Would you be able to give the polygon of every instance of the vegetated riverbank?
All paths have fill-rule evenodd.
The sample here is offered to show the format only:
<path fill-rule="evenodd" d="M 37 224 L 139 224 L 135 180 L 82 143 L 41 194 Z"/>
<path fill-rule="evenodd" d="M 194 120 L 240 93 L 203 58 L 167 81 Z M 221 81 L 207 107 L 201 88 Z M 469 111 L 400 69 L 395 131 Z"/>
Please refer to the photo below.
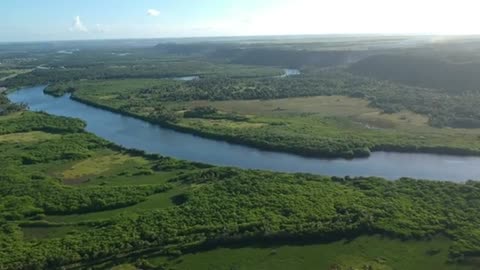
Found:
<path fill-rule="evenodd" d="M 309 157 L 340 158 L 369 157 L 371 151 L 367 148 L 355 149 L 351 152 L 337 153 L 331 152 L 327 152 L 316 149 L 311 149 L 285 145 L 282 146 L 269 144 L 266 142 L 260 142 L 248 137 L 240 137 L 238 136 L 211 132 L 179 124 L 174 122 L 157 120 L 147 116 L 143 116 L 138 114 L 114 108 L 84 99 L 76 96 L 72 94 L 70 97 L 71 99 L 84 104 L 135 118 L 154 124 L 177 131 L 187 133 L 211 139 L 220 140 L 236 144 L 240 144 L 257 148 L 263 150 L 285 152 L 299 155 Z M 473 153 L 480 155 L 480 151 Z"/>
<path fill-rule="evenodd" d="M 284 152 L 310 157 L 337 158 L 345 158 L 347 159 L 368 157 L 372 151 L 402 152 L 405 153 L 424 153 L 467 156 L 480 156 L 480 148 L 473 148 L 469 146 L 427 145 L 424 144 L 428 137 L 422 139 L 420 143 L 406 140 L 396 144 L 377 140 L 378 136 L 370 138 L 367 136 L 363 138 L 353 135 L 341 140 L 333 136 L 321 141 L 317 144 L 313 144 L 307 141 L 301 136 L 297 139 L 291 136 L 285 138 L 278 141 L 274 141 L 267 139 L 271 134 L 251 134 L 243 134 L 239 132 L 233 132 L 230 130 L 223 130 L 220 128 L 208 129 L 188 124 L 180 118 L 180 121 L 170 121 L 166 119 L 153 118 L 153 117 L 100 103 L 101 102 L 82 97 L 81 94 L 73 93 L 70 98 L 76 101 L 92 106 L 113 112 L 134 117 L 155 124 L 178 131 L 192 134 L 207 138 L 226 141 L 232 143 L 245 145 L 264 150 Z M 344 138 L 344 133 L 339 135 Z M 392 134 L 386 134 L 386 137 Z M 198 120 L 202 120 L 200 116 Z M 331 127 L 326 126 L 327 129 Z"/>

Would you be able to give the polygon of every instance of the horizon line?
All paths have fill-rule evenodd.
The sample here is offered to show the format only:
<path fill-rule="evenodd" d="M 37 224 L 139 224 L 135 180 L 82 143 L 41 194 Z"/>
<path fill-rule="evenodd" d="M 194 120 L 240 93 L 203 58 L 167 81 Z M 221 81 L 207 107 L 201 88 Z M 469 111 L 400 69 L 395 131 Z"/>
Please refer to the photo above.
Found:
<path fill-rule="evenodd" d="M 464 38 L 468 37 L 471 38 L 475 37 L 480 38 L 480 34 L 446 34 L 424 33 L 325 33 L 323 34 L 278 34 L 256 35 L 228 35 L 206 36 L 191 36 L 169 37 L 136 37 L 114 38 L 69 39 L 51 39 L 41 40 L 21 41 L 17 40 L 9 41 L 0 41 L 0 45 L 11 44 L 47 43 L 64 42 L 77 42 L 100 41 L 118 41 L 141 40 L 173 40 L 204 39 L 225 38 L 223 39 L 242 38 L 253 38 L 294 37 L 323 37 L 328 36 L 361 37 L 374 36 L 397 37 L 447 37 Z"/>

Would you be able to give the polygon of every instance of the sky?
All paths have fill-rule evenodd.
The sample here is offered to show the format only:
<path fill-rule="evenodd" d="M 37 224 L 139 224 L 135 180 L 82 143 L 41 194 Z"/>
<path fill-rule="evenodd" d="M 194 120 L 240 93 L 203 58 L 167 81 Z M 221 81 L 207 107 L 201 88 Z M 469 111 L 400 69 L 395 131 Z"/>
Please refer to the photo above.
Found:
<path fill-rule="evenodd" d="M 480 1 L 475 0 L 303 0 L 120 0 L 0 0 L 0 42 L 21 41 L 137 38 L 236 36 L 271 35 L 338 34 L 414 34 L 463 35 L 480 34 L 480 18 L 477 14 L 480 9 Z"/>

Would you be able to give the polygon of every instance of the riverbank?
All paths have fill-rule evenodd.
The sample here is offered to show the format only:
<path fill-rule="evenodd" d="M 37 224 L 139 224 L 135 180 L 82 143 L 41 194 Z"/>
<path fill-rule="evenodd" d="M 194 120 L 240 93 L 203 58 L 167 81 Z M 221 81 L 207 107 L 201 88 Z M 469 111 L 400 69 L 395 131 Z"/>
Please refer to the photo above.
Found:
<path fill-rule="evenodd" d="M 78 102 L 94 107 L 116 113 L 136 118 L 162 127 L 171 129 L 179 132 L 188 133 L 193 135 L 211 139 L 224 141 L 230 143 L 238 144 L 257 148 L 263 150 L 289 153 L 299 155 L 305 157 L 336 158 L 343 158 L 348 159 L 366 157 L 370 157 L 370 151 L 364 148 L 359 150 L 355 150 L 353 154 L 347 153 L 339 153 L 323 152 L 319 150 L 304 148 L 292 147 L 275 145 L 271 145 L 247 138 L 212 132 L 202 130 L 172 122 L 155 120 L 149 117 L 103 105 L 89 100 L 78 97 L 73 94 L 69 98 Z M 480 151 L 474 154 L 480 155 Z"/>

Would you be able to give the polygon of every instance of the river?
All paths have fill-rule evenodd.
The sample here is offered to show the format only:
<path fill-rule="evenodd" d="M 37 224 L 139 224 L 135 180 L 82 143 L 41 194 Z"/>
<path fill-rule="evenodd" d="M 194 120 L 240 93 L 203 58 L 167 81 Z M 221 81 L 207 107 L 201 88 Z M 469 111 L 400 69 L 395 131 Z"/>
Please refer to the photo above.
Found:
<path fill-rule="evenodd" d="M 470 179 L 480 179 L 480 157 L 466 157 L 445 155 L 375 152 L 368 158 L 349 160 L 335 159 L 308 158 L 291 154 L 259 150 L 254 148 L 200 137 L 163 128 L 138 119 L 96 108 L 71 100 L 68 95 L 58 98 L 43 94 L 43 86 L 38 86 L 19 90 L 8 95 L 11 101 L 26 103 L 32 111 L 43 111 L 56 115 L 80 118 L 87 123 L 86 130 L 110 141 L 128 148 L 133 148 L 181 159 L 223 166 L 232 166 L 251 169 L 261 169 L 285 172 L 299 172 L 337 176 L 378 176 L 393 180 L 402 177 L 411 177 L 425 179 L 440 180 L 463 181 Z"/>

